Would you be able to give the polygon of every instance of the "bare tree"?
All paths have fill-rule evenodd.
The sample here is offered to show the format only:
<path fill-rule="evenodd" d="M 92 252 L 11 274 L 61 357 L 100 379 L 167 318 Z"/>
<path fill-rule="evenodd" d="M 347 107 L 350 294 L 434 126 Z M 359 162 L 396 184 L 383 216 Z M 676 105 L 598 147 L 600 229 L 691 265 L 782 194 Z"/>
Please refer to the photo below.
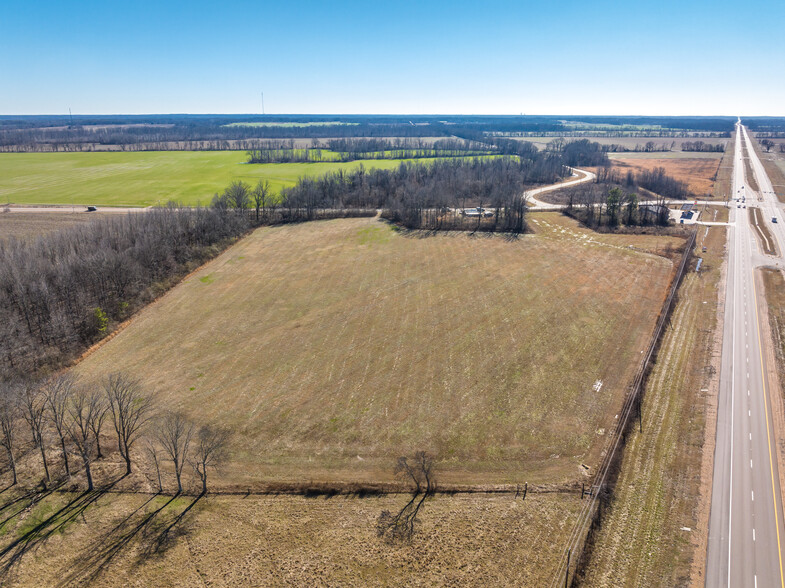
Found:
<path fill-rule="evenodd" d="M 16 389 L 9 385 L 3 385 L 0 391 L 0 443 L 6 450 L 13 477 L 12 485 L 16 485 L 18 480 L 16 467 L 15 456 L 17 422 L 20 415 L 20 410 L 19 399 Z"/>
<path fill-rule="evenodd" d="M 118 446 L 121 456 L 126 460 L 126 476 L 131 473 L 131 460 L 130 451 L 133 445 L 138 439 L 144 427 L 152 416 L 152 402 L 150 398 L 143 396 L 141 386 L 138 381 L 123 373 L 116 373 L 108 376 L 104 386 L 114 427 L 118 437 Z"/>
<path fill-rule="evenodd" d="M 77 449 L 84 465 L 88 486 L 88 491 L 92 491 L 94 487 L 91 469 L 92 456 L 96 441 L 92 424 L 101 409 L 102 398 L 97 394 L 90 394 L 83 390 L 79 390 L 72 395 L 72 401 L 68 407 L 70 421 L 67 431 L 69 438 Z"/>
<path fill-rule="evenodd" d="M 93 418 L 89 421 L 89 425 L 94 436 L 96 445 L 97 453 L 96 459 L 102 459 L 103 455 L 100 442 L 100 435 L 104 420 L 109 413 L 109 404 L 106 397 L 101 394 L 99 390 L 93 390 L 90 395 L 92 404 L 94 405 L 94 411 Z"/>
<path fill-rule="evenodd" d="M 178 494 L 183 493 L 181 478 L 182 470 L 188 456 L 188 451 L 194 431 L 194 426 L 182 413 L 174 412 L 167 414 L 161 421 L 158 428 L 158 440 L 166 454 L 173 463 L 178 487 Z"/>
<path fill-rule="evenodd" d="M 49 484 L 51 480 L 48 467 L 46 454 L 44 437 L 45 429 L 45 411 L 46 407 L 45 400 L 39 388 L 33 383 L 28 381 L 23 383 L 21 388 L 20 397 L 23 417 L 30 427 L 34 444 L 39 448 L 41 454 L 45 476 L 45 485 Z"/>
<path fill-rule="evenodd" d="M 208 468 L 214 468 L 219 466 L 226 456 L 229 436 L 229 432 L 224 429 L 206 425 L 199 428 L 196 438 L 196 442 L 194 450 L 195 455 L 191 460 L 193 466 L 202 483 L 202 494 L 207 494 L 207 472 Z"/>
<path fill-rule="evenodd" d="M 158 484 L 158 492 L 161 493 L 163 492 L 162 482 L 158 449 L 154 442 L 148 439 L 145 444 L 145 449 L 148 455 L 152 460 L 155 466 L 157 476 Z"/>
<path fill-rule="evenodd" d="M 252 194 L 255 206 L 256 216 L 256 222 L 260 222 L 260 212 L 266 211 L 265 210 L 270 193 L 270 188 L 269 181 L 265 180 L 264 182 L 260 181 L 258 183 L 254 188 Z"/>
<path fill-rule="evenodd" d="M 48 378 L 43 387 L 43 395 L 48 412 L 48 418 L 59 437 L 66 476 L 71 476 L 66 445 L 66 438 L 68 434 L 66 419 L 70 399 L 74 394 L 77 383 L 76 377 L 69 373 L 64 373 Z"/>
<path fill-rule="evenodd" d="M 241 181 L 234 181 L 225 189 L 224 194 L 230 206 L 238 210 L 243 215 L 245 211 L 249 206 L 250 202 L 250 189 L 249 185 Z"/>
<path fill-rule="evenodd" d="M 414 533 L 418 514 L 425 500 L 434 494 L 435 488 L 435 483 L 433 475 L 433 460 L 427 453 L 420 451 L 415 454 L 411 462 L 405 457 L 399 458 L 395 468 L 396 476 L 413 485 L 412 496 L 408 503 L 395 515 L 386 510 L 382 511 L 377 521 L 377 534 L 381 537 L 385 537 L 391 540 L 410 540 Z"/>

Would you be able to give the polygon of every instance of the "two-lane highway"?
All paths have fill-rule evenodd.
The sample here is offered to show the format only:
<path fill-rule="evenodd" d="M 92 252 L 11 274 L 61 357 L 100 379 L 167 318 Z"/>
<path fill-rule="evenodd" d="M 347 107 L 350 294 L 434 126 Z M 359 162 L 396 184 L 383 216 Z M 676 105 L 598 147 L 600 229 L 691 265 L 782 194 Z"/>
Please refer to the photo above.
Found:
<path fill-rule="evenodd" d="M 730 226 L 721 371 L 707 566 L 706 585 L 739 587 L 776 586 L 785 588 L 783 572 L 783 541 L 785 537 L 775 441 L 764 350 L 761 332 L 758 305 L 762 303 L 762 293 L 756 291 L 754 276 L 755 261 L 761 257 L 746 206 L 758 205 L 764 207 L 764 217 L 768 222 L 775 213 L 776 205 L 767 194 L 765 172 L 753 165 L 761 190 L 760 194 L 753 192 L 747 184 L 741 146 L 743 141 L 749 141 L 744 128 L 738 123 L 736 136 L 732 196 L 743 200 L 740 209 L 733 203 L 735 216 Z M 747 152 L 754 153 L 750 144 Z"/>

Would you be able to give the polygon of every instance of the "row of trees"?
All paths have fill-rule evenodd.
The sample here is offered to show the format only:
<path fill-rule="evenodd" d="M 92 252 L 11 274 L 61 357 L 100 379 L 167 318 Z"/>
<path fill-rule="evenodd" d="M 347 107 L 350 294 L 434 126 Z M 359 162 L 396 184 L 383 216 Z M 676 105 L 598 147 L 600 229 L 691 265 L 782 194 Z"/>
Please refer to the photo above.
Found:
<path fill-rule="evenodd" d="M 589 184 L 581 187 L 570 192 L 565 214 L 579 220 L 589 227 L 597 227 L 606 226 L 612 228 L 622 225 L 627 226 L 668 226 L 670 215 L 664 198 L 659 197 L 653 202 L 640 203 L 638 195 L 632 192 L 626 192 L 617 186 Z"/>
<path fill-rule="evenodd" d="M 687 152 L 725 152 L 725 144 L 713 144 L 698 140 L 693 142 L 681 142 L 681 150 Z"/>
<path fill-rule="evenodd" d="M 101 446 L 102 435 L 106 439 L 107 429 L 114 432 L 118 452 L 125 464 L 125 475 L 131 474 L 136 447 L 143 441 L 144 449 L 155 469 L 159 492 L 164 491 L 161 470 L 165 462 L 171 463 L 178 494 L 183 491 L 182 473 L 185 465 L 190 463 L 201 484 L 202 492 L 207 493 L 208 470 L 218 467 L 226 457 L 229 437 L 226 430 L 207 425 L 198 426 L 182 414 L 175 412 L 156 413 L 151 397 L 145 394 L 139 382 L 123 373 L 109 374 L 100 385 L 84 386 L 73 374 L 63 373 L 38 381 L 24 380 L 0 383 L 0 444 L 4 450 L 14 486 L 19 480 L 18 465 L 22 457 L 34 452 L 39 454 L 43 486 L 48 487 L 53 479 L 52 448 L 59 450 L 63 477 L 69 479 L 74 473 L 73 456 L 81 461 L 89 490 L 94 489 L 93 463 L 104 458 L 112 450 Z"/>
<path fill-rule="evenodd" d="M 640 170 L 636 172 L 629 170 L 623 172 L 615 168 L 610 167 L 597 169 L 595 184 L 620 185 L 628 189 L 643 188 L 668 199 L 686 199 L 694 196 L 686 183 L 667 175 L 665 168 L 659 167 L 649 170 Z"/>
<path fill-rule="evenodd" d="M 288 146 L 278 145 L 268 145 L 247 151 L 247 163 L 275 163 L 341 161 L 345 162 L 366 159 L 408 159 L 489 155 L 497 152 L 492 145 L 459 139 L 443 139 L 431 143 L 418 139 L 347 138 L 331 140 L 325 143 L 315 140 L 313 146 L 308 148 L 295 148 L 293 144 Z"/>
<path fill-rule="evenodd" d="M 225 243 L 247 231 L 247 219 L 218 208 L 186 209 L 168 206 L 149 211 L 104 219 L 56 233 L 48 234 L 33 242 L 22 242 L 12 239 L 0 241 L 0 378 L 14 378 L 46 367 L 56 368 L 108 332 L 111 323 L 123 320 L 178 278 L 216 254 Z"/>

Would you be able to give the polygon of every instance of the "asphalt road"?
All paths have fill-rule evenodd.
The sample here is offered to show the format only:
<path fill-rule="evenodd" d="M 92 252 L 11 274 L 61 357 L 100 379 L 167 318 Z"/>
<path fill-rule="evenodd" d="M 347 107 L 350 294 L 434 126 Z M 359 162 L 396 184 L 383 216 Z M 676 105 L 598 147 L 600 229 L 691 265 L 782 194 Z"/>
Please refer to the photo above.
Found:
<path fill-rule="evenodd" d="M 708 587 L 785 587 L 783 576 L 783 543 L 785 536 L 770 393 L 763 347 L 772 343 L 761 338 L 758 308 L 766 303 L 762 292 L 756 291 L 753 271 L 756 266 L 782 264 L 782 258 L 762 255 L 746 208 L 733 207 L 730 226 L 722 353 L 706 577 Z M 741 152 L 741 141 L 750 141 L 743 126 L 738 127 L 732 186 L 733 197 L 746 197 L 746 206 L 760 206 L 779 244 L 785 243 L 784 227 L 770 222 L 775 215 L 782 224 L 783 216 L 768 179 L 750 144 L 749 150 L 760 193 L 753 192 L 747 184 Z"/>

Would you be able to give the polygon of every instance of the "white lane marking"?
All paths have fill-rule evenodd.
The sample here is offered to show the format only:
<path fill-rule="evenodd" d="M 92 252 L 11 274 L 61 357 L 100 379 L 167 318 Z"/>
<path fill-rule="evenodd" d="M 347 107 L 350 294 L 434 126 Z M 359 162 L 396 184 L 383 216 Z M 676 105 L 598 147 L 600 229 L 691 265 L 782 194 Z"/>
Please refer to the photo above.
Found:
<path fill-rule="evenodd" d="M 753 541 L 756 541 L 755 529 L 753 527 L 752 533 L 753 531 Z"/>
<path fill-rule="evenodd" d="M 752 497 L 752 501 L 754 501 L 754 491 L 751 491 Z"/>
<path fill-rule="evenodd" d="M 752 411 L 748 410 L 748 416 L 751 417 L 751 412 Z"/>
<path fill-rule="evenodd" d="M 749 435 L 749 439 L 751 442 L 752 437 L 750 432 Z"/>

